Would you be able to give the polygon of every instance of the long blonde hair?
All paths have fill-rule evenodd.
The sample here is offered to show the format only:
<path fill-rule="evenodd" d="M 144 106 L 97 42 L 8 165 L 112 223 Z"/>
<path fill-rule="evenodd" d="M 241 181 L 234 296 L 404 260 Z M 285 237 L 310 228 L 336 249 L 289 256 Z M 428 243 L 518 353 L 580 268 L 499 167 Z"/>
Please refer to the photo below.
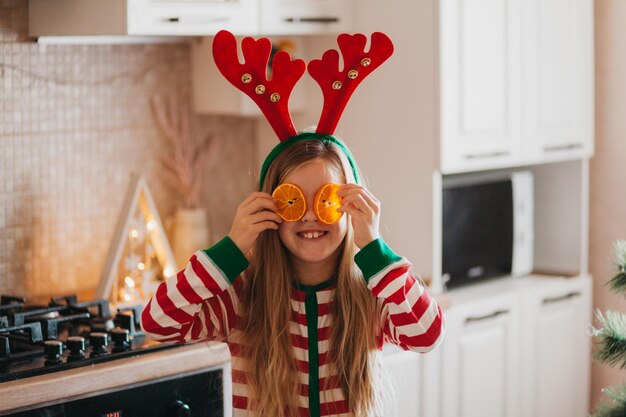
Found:
<path fill-rule="evenodd" d="M 260 416 L 282 417 L 299 415 L 297 410 L 300 381 L 290 338 L 291 303 L 290 298 L 295 276 L 287 250 L 281 242 L 277 232 L 267 230 L 259 236 L 252 251 L 251 268 L 245 280 L 241 303 L 244 354 L 248 362 L 248 385 L 251 392 L 249 406 Z M 377 403 L 374 353 L 376 349 L 376 299 L 367 288 L 362 275 L 354 263 L 355 247 L 352 228 L 348 221 L 347 233 L 340 248 L 335 296 L 332 304 L 333 324 L 330 340 L 331 365 L 352 411 L 356 416 L 369 416 Z M 340 148 L 331 143 L 313 140 L 296 143 L 278 155 L 268 170 L 263 190 L 269 193 L 291 172 L 308 161 L 319 159 L 326 161 L 329 168 L 335 171 L 343 181 L 351 178 L 351 173 Z"/>

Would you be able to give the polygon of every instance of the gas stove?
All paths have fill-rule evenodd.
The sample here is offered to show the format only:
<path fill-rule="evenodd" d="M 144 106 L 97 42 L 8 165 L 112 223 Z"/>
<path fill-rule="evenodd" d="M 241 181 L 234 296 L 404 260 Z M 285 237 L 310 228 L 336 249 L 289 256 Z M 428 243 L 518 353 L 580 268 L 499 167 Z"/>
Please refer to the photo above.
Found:
<path fill-rule="evenodd" d="M 40 304 L 27 302 L 23 297 L 0 296 L 0 416 L 23 417 L 55 416 L 60 417 L 166 417 L 173 416 L 222 417 L 231 415 L 232 380 L 230 370 L 230 354 L 226 343 L 204 342 L 188 344 L 159 343 L 145 336 L 141 329 L 139 318 L 143 306 L 117 308 L 113 317 L 107 300 L 79 301 L 73 296 L 55 298 Z"/>
<path fill-rule="evenodd" d="M 51 299 L 47 305 L 29 304 L 25 298 L 2 295 L 0 299 L 0 383 L 23 378 L 76 368 L 171 347 L 176 345 L 158 343 L 146 337 L 141 330 L 139 319 L 142 306 L 118 308 L 115 317 L 111 315 L 108 300 L 79 301 L 75 295 Z"/>

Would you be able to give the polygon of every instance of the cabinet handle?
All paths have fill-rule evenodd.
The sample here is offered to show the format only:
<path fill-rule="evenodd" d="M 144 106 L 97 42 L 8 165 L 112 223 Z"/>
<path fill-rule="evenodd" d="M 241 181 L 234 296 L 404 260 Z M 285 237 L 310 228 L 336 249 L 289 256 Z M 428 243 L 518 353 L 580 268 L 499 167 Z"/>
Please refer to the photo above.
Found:
<path fill-rule="evenodd" d="M 229 21 L 231 17 L 225 16 L 218 16 L 214 17 L 197 17 L 193 18 L 187 17 L 174 17 L 164 18 L 163 21 L 167 23 L 181 23 L 204 24 L 223 23 Z"/>
<path fill-rule="evenodd" d="M 291 17 L 289 18 L 285 18 L 284 21 L 290 23 L 298 22 L 301 23 L 338 23 L 340 18 L 336 17 L 309 17 L 295 18 Z"/>
<path fill-rule="evenodd" d="M 575 297 L 580 296 L 580 292 L 578 291 L 574 291 L 576 292 L 571 292 L 562 296 L 547 298 L 543 299 L 543 304 L 547 304 L 554 303 L 567 300 L 572 298 Z"/>
<path fill-rule="evenodd" d="M 465 322 L 468 323 L 472 322 L 481 321 L 494 318 L 509 313 L 509 310 L 499 310 L 487 315 L 475 317 L 470 317 L 466 318 Z"/>
<path fill-rule="evenodd" d="M 508 151 L 500 151 L 496 152 L 479 154 L 468 154 L 464 155 L 465 160 L 466 159 L 476 159 L 491 158 L 508 156 L 511 153 Z"/>
<path fill-rule="evenodd" d="M 569 144 L 551 146 L 547 146 L 543 147 L 544 152 L 558 152 L 562 151 L 578 149 L 582 148 L 582 144 L 580 143 L 573 143 Z"/>

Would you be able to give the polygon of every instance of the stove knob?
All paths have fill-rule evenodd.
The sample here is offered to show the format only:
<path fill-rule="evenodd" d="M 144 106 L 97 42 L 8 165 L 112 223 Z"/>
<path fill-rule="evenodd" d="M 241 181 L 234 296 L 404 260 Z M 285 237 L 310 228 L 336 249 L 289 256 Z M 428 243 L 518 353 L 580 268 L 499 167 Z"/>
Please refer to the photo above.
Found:
<path fill-rule="evenodd" d="M 69 350 L 70 350 L 69 359 L 74 360 L 79 359 L 83 359 L 85 356 L 85 341 L 84 337 L 78 336 L 71 336 L 66 338 L 66 344 Z"/>
<path fill-rule="evenodd" d="M 128 329 L 125 329 L 117 327 L 112 330 L 111 334 L 114 345 L 114 351 L 124 351 L 130 349 L 130 333 Z"/>
<path fill-rule="evenodd" d="M 108 337 L 107 333 L 97 332 L 92 332 L 89 336 L 90 340 L 90 344 L 92 348 L 92 356 L 96 356 L 106 354 L 108 353 L 107 349 L 108 341 Z"/>
<path fill-rule="evenodd" d="M 44 342 L 44 350 L 46 357 L 46 364 L 53 364 L 61 362 L 61 356 L 63 352 L 63 342 L 56 340 L 48 340 Z"/>
<path fill-rule="evenodd" d="M 177 417 L 188 417 L 192 416 L 190 406 L 183 402 L 184 401 L 177 400 L 174 404 L 174 415 Z"/>
<path fill-rule="evenodd" d="M 134 314 L 130 311 L 121 311 L 116 314 L 115 321 L 116 325 L 124 329 L 133 330 L 134 326 Z"/>
<path fill-rule="evenodd" d="M 91 332 L 107 332 L 113 329 L 114 325 L 113 320 L 108 318 L 103 318 L 95 317 L 91 319 L 90 326 Z"/>

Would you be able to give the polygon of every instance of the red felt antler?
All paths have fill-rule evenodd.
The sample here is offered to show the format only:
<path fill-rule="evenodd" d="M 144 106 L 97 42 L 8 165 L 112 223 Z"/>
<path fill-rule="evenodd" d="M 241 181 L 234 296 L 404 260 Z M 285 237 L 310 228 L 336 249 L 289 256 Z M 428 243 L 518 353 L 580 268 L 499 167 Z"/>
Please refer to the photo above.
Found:
<path fill-rule="evenodd" d="M 321 60 L 312 60 L 308 65 L 309 74 L 318 82 L 322 90 L 324 99 L 324 105 L 316 131 L 318 133 L 332 134 L 352 93 L 364 78 L 372 72 L 391 56 L 394 49 L 391 41 L 384 33 L 374 32 L 371 38 L 370 50 L 365 53 L 366 36 L 359 34 L 352 35 L 346 34 L 340 34 L 337 40 L 343 57 L 344 66 L 343 71 L 339 71 L 339 53 L 335 50 L 329 50 L 324 53 Z"/>
<path fill-rule="evenodd" d="M 242 47 L 244 63 L 240 65 L 237 49 L 237 41 L 232 33 L 223 30 L 216 34 L 212 47 L 214 59 L 222 75 L 236 87 L 249 96 L 259 107 L 281 141 L 297 134 L 292 122 L 288 107 L 288 103 L 292 90 L 305 71 L 306 66 L 303 60 L 298 59 L 292 60 L 287 52 L 280 51 L 274 55 L 272 65 L 273 72 L 272 79 L 268 80 L 266 71 L 271 51 L 271 44 L 268 38 L 263 38 L 256 40 L 250 37 L 243 38 Z"/>

